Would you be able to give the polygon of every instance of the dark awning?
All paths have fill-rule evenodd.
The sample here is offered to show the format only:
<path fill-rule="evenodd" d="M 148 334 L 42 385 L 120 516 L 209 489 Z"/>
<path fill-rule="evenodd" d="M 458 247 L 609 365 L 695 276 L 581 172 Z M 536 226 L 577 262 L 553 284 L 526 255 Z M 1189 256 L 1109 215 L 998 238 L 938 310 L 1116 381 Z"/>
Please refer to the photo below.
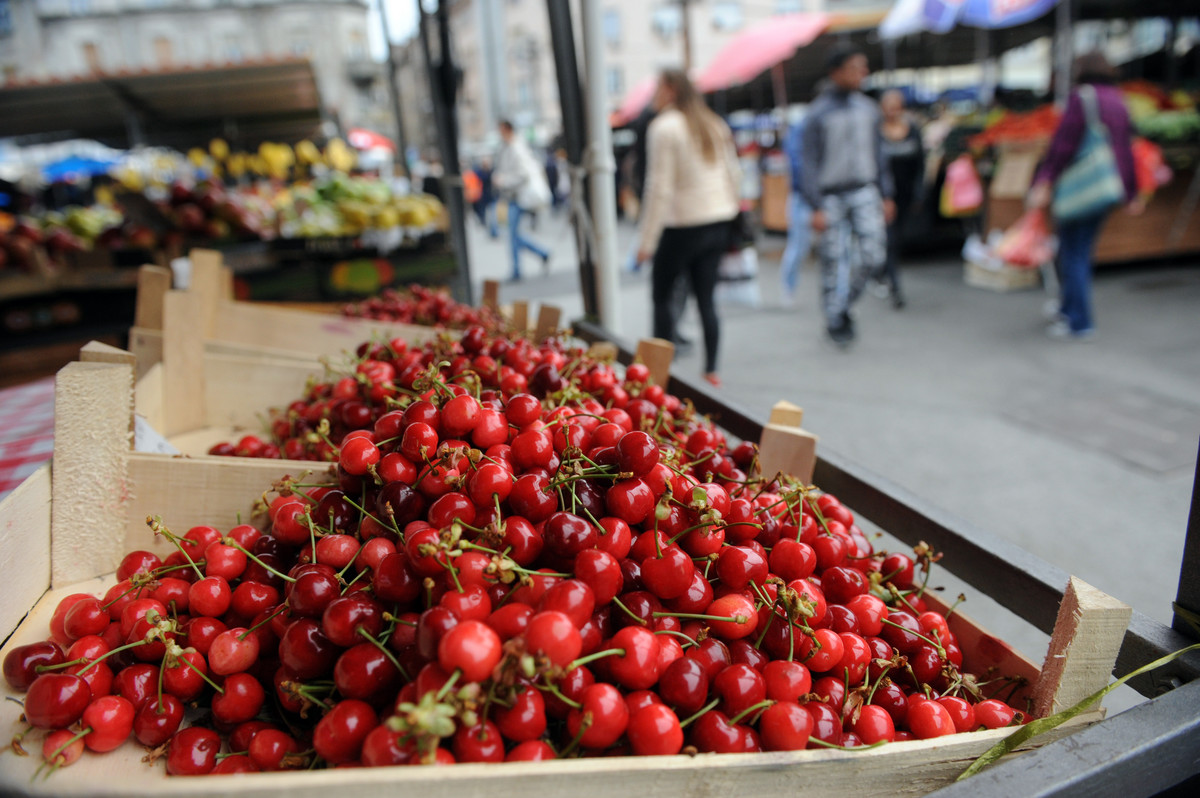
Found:
<path fill-rule="evenodd" d="M 320 99 L 311 64 L 306 58 L 232 65 L 209 66 L 162 72 L 106 73 L 79 80 L 19 83 L 0 86 L 0 137 L 31 136 L 43 139 L 66 138 L 92 138 L 118 147 L 130 147 L 139 134 L 144 143 L 186 149 L 220 135 L 236 140 L 241 147 L 252 147 L 265 140 L 292 142 L 314 135 L 322 119 Z"/>

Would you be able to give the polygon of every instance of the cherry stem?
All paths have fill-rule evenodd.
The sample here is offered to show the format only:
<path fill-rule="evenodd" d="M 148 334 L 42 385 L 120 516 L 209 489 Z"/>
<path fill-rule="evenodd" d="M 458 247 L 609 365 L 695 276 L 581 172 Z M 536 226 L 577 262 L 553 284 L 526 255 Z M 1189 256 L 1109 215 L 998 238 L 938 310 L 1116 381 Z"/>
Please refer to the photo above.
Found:
<path fill-rule="evenodd" d="M 412 681 L 404 668 L 391 651 L 386 648 L 381 641 L 378 640 L 359 625 L 355 631 L 360 636 L 380 650 L 396 668 L 405 681 Z"/>
<path fill-rule="evenodd" d="M 581 704 L 566 696 L 559 689 L 556 685 L 550 684 L 541 689 L 546 690 L 563 702 L 565 704 L 575 709 L 581 708 Z"/>
<path fill-rule="evenodd" d="M 123 645 L 104 653 L 79 670 L 76 675 L 81 675 L 107 658 L 121 651 L 144 645 L 148 642 L 144 639 Z"/>
<path fill-rule="evenodd" d="M 720 704 L 720 699 L 715 699 L 684 720 L 679 723 L 681 728 L 685 728 L 703 715 L 716 708 Z"/>
<path fill-rule="evenodd" d="M 146 520 L 147 525 L 151 528 L 152 532 L 157 535 L 161 534 L 169 540 L 185 558 L 197 575 L 199 579 L 203 579 L 204 575 L 197 566 L 195 562 L 182 545 L 181 539 L 169 530 L 163 522 L 161 516 L 148 516 Z"/>
<path fill-rule="evenodd" d="M 238 638 L 239 641 L 245 640 L 247 636 L 268 623 L 287 609 L 286 603 L 281 603 L 273 612 L 257 624 L 245 630 Z"/>
<path fill-rule="evenodd" d="M 604 650 L 580 657 L 564 668 L 564 672 L 568 672 L 589 663 L 606 657 L 615 655 L 620 656 L 625 656 L 627 651 L 623 648 L 613 648 Z"/>
<path fill-rule="evenodd" d="M 879 747 L 885 744 L 887 740 L 881 740 L 867 745 L 855 746 L 842 746 L 826 742 L 810 735 L 807 743 L 822 748 L 851 752 L 864 751 Z"/>
<path fill-rule="evenodd" d="M 918 632 L 913 631 L 901 625 L 887 619 L 881 619 L 883 624 L 894 627 L 913 635 L 927 643 L 936 650 L 941 659 L 946 659 L 947 657 L 945 650 L 941 643 L 935 639 Z"/>
<path fill-rule="evenodd" d="M 194 665 L 185 657 L 179 657 L 178 660 L 191 669 L 218 692 L 223 695 L 225 691 L 222 687 L 218 685 L 206 674 Z"/>
<path fill-rule="evenodd" d="M 439 690 L 435 697 L 436 700 L 440 702 L 445 696 L 454 686 L 460 677 L 462 673 L 461 669 L 455 669 L 446 682 Z"/>
<path fill-rule="evenodd" d="M 647 621 L 636 614 L 615 596 L 612 601 L 617 607 L 638 623 L 642 625 L 647 625 Z"/>
<path fill-rule="evenodd" d="M 580 744 L 583 736 L 594 722 L 592 713 L 589 711 L 584 713 L 579 730 L 572 740 L 559 754 L 559 758 L 565 758 L 572 753 Z"/>
<path fill-rule="evenodd" d="M 276 576 L 290 583 L 296 582 L 295 578 L 280 572 L 264 562 L 231 537 L 225 537 L 222 542 L 240 551 L 261 567 Z M 315 555 L 315 544 L 314 542 L 313 550 Z"/>
<path fill-rule="evenodd" d="M 761 709 L 769 707 L 776 703 L 774 700 L 767 699 L 752 705 L 746 708 L 728 720 L 728 725 L 735 725 L 745 718 Z"/>
<path fill-rule="evenodd" d="M 657 635 L 670 635 L 679 637 L 686 641 L 685 646 L 689 645 L 693 646 L 698 645 L 697 641 L 686 634 L 682 632 L 673 630 L 663 629 L 652 632 Z"/>
<path fill-rule="evenodd" d="M 718 616 L 703 614 L 685 613 L 655 612 L 651 615 L 656 618 L 665 617 L 672 617 L 684 619 L 689 619 L 715 621 L 730 622 L 735 623 L 740 625 L 748 622 L 749 618 L 743 615 L 731 616 Z"/>

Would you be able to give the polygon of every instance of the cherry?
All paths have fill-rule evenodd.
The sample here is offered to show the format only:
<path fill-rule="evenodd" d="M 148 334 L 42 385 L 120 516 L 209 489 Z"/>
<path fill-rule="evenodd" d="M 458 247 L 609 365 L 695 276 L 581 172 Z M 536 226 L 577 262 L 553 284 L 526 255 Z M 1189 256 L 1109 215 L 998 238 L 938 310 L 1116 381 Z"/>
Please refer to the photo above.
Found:
<path fill-rule="evenodd" d="M 582 640 L 578 629 L 569 616 L 559 611 L 550 610 L 537 613 L 529 619 L 524 635 L 526 646 L 530 652 L 547 657 L 551 663 L 559 667 L 564 667 L 578 657 L 582 649 Z"/>
<path fill-rule="evenodd" d="M 917 739 L 929 739 L 955 733 L 956 728 L 953 718 L 945 706 L 937 701 L 925 700 L 909 707 L 905 721 L 908 728 Z"/>
<path fill-rule="evenodd" d="M 504 760 L 505 748 L 501 733 L 494 722 L 484 720 L 471 726 L 462 726 L 456 732 L 451 742 L 455 760 L 462 762 L 499 762 Z"/>
<path fill-rule="evenodd" d="M 827 704 L 819 701 L 813 701 L 802 706 L 809 713 L 813 721 L 811 736 L 823 742 L 833 745 L 840 745 L 842 741 L 843 730 L 841 717 L 834 709 Z"/>
<path fill-rule="evenodd" d="M 216 765 L 216 758 L 221 746 L 221 740 L 216 731 L 200 726 L 192 726 L 180 730 L 171 738 L 167 753 L 166 768 L 169 774 L 183 776 L 208 774 Z"/>
<path fill-rule="evenodd" d="M 597 539 L 596 530 L 587 520 L 571 513 L 561 511 L 552 514 L 547 519 L 544 534 L 545 545 L 550 552 L 565 557 L 572 558 L 584 550 L 595 546 Z"/>
<path fill-rule="evenodd" d="M 84 742 L 74 731 L 67 729 L 58 729 L 47 734 L 42 747 L 42 754 L 44 761 L 55 767 L 65 767 L 75 762 L 82 756 L 84 749 Z"/>
<path fill-rule="evenodd" d="M 464 681 L 473 682 L 482 681 L 490 676 L 501 657 L 501 641 L 497 633 L 484 623 L 477 620 L 465 620 L 448 630 L 438 643 L 438 662 L 445 671 L 461 670 Z"/>
<path fill-rule="evenodd" d="M 13 690 L 20 692 L 26 691 L 38 675 L 38 666 L 52 666 L 67 661 L 63 651 L 57 643 L 49 640 L 13 648 L 6 655 L 3 662 L 3 673 L 6 681 Z"/>
<path fill-rule="evenodd" d="M 677 755 L 683 747 L 684 737 L 678 717 L 671 709 L 660 703 L 654 703 L 630 714 L 627 726 L 626 733 L 632 750 L 635 755 Z"/>
<path fill-rule="evenodd" d="M 979 724 L 988 729 L 1002 728 L 1012 724 L 1017 713 L 1009 706 L 1003 702 L 996 699 L 986 699 L 974 705 L 975 717 Z"/>
<path fill-rule="evenodd" d="M 389 690 L 394 690 L 400 682 L 400 672 L 391 658 L 374 644 L 364 642 L 349 648 L 342 652 L 335 663 L 333 675 L 335 685 L 343 697 L 370 701 L 385 696 Z"/>
<path fill-rule="evenodd" d="M 527 687 L 513 695 L 510 707 L 501 707 L 496 710 L 493 720 L 504 738 L 518 743 L 538 739 L 545 732 L 547 725 L 545 702 L 540 691 L 531 687 Z"/>
<path fill-rule="evenodd" d="M 764 748 L 769 751 L 802 750 L 807 747 L 810 736 L 814 736 L 815 718 L 806 708 L 791 700 L 779 700 L 767 708 L 760 717 L 758 727 Z"/>
<path fill-rule="evenodd" d="M 290 735 L 278 728 L 268 727 L 260 730 L 253 735 L 246 747 L 248 757 L 257 769 L 264 771 L 276 771 L 291 767 L 301 767 L 302 761 L 297 759 L 294 764 L 288 765 L 287 758 L 301 750 L 300 744 Z"/>
<path fill-rule="evenodd" d="M 505 761 L 509 762 L 526 761 L 544 761 L 556 759 L 557 757 L 554 751 L 546 742 L 539 740 L 533 740 L 520 743 L 511 750 L 505 757 Z"/>
<path fill-rule="evenodd" d="M 614 679 L 623 686 L 632 689 L 647 689 L 657 682 L 659 674 L 659 644 L 655 635 L 641 626 L 625 626 L 614 635 L 611 642 L 613 649 L 623 649 L 624 653 L 609 659 L 607 665 Z"/>
<path fill-rule="evenodd" d="M 261 683 L 251 675 L 244 673 L 233 673 L 224 680 L 223 692 L 214 695 L 211 704 L 214 719 L 225 724 L 236 724 L 249 720 L 257 715 L 264 702 L 265 691 Z"/>
<path fill-rule="evenodd" d="M 619 691 L 612 685 L 605 683 L 596 683 L 584 689 L 580 701 L 581 707 L 568 713 L 567 718 L 567 728 L 572 737 L 579 737 L 581 745 L 586 748 L 600 749 L 606 748 L 616 742 L 625 732 L 629 719 L 629 710 Z M 585 719 L 590 719 L 590 725 L 585 725 Z"/>
<path fill-rule="evenodd" d="M 132 730 L 135 738 L 140 744 L 150 747 L 156 747 L 168 741 L 178 730 L 184 715 L 184 706 L 181 700 L 169 693 L 165 693 L 160 697 L 152 696 L 139 705 L 133 720 Z"/>
<path fill-rule="evenodd" d="M 367 734 L 378 725 L 377 715 L 370 705 L 362 701 L 351 699 L 343 699 L 336 704 L 317 724 L 313 732 L 313 747 L 318 755 L 327 761 L 337 765 L 358 759 Z"/>
<path fill-rule="evenodd" d="M 36 728 L 51 729 L 65 728 L 79 719 L 92 699 L 91 689 L 84 679 L 74 674 L 50 671 L 44 673 L 33 680 L 25 696 L 24 711 L 27 721 Z M 98 669 L 101 665 L 92 666 Z"/>
<path fill-rule="evenodd" d="M 684 656 L 675 660 L 663 671 L 658 688 L 663 701 L 686 715 L 691 715 L 700 709 L 707 699 L 709 684 L 709 677 L 703 665 L 694 657 Z"/>
<path fill-rule="evenodd" d="M 114 695 L 108 695 L 97 698 L 89 704 L 82 714 L 81 722 L 84 727 L 92 730 L 83 738 L 87 749 L 101 753 L 117 749 L 129 736 L 133 727 L 135 712 L 134 706 L 128 699 Z"/>
<path fill-rule="evenodd" d="M 245 671 L 252 667 L 258 659 L 260 649 L 259 638 L 249 633 L 245 628 L 235 627 L 219 634 L 213 641 L 208 653 L 208 665 L 212 673 L 219 675 L 228 675 Z"/>
<path fill-rule="evenodd" d="M 766 698 L 775 701 L 797 701 L 812 690 L 812 680 L 808 669 L 800 663 L 783 660 L 774 660 L 763 666 L 762 673 L 765 684 Z"/>

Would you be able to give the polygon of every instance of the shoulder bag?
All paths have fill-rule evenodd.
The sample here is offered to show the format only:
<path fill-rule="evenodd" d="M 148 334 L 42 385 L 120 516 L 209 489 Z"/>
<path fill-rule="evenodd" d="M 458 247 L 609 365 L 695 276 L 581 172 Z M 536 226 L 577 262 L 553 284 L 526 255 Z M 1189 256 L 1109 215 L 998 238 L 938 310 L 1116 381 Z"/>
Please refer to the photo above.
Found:
<path fill-rule="evenodd" d="M 1101 215 L 1122 202 L 1125 197 L 1124 185 L 1118 170 L 1106 127 L 1099 117 L 1097 97 L 1094 87 L 1085 85 L 1078 89 L 1086 117 L 1086 128 L 1075 156 L 1055 185 L 1051 210 L 1056 220 L 1070 222 Z"/>

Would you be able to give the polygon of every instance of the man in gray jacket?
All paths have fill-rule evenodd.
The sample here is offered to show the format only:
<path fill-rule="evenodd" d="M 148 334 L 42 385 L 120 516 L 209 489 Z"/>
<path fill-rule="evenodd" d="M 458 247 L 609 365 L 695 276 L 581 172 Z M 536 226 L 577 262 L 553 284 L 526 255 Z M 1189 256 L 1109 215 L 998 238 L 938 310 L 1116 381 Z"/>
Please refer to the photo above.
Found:
<path fill-rule="evenodd" d="M 848 345 L 855 337 L 853 322 L 848 312 L 864 288 L 867 278 L 882 269 L 886 258 L 886 227 L 894 211 L 892 181 L 884 159 L 879 111 L 875 103 L 861 92 L 861 85 L 868 73 L 867 57 L 854 49 L 835 49 L 827 59 L 829 86 L 812 105 L 806 118 L 802 150 L 802 194 L 813 210 L 811 224 L 820 237 L 818 246 L 822 270 L 822 301 L 828 334 L 837 345 Z"/>

